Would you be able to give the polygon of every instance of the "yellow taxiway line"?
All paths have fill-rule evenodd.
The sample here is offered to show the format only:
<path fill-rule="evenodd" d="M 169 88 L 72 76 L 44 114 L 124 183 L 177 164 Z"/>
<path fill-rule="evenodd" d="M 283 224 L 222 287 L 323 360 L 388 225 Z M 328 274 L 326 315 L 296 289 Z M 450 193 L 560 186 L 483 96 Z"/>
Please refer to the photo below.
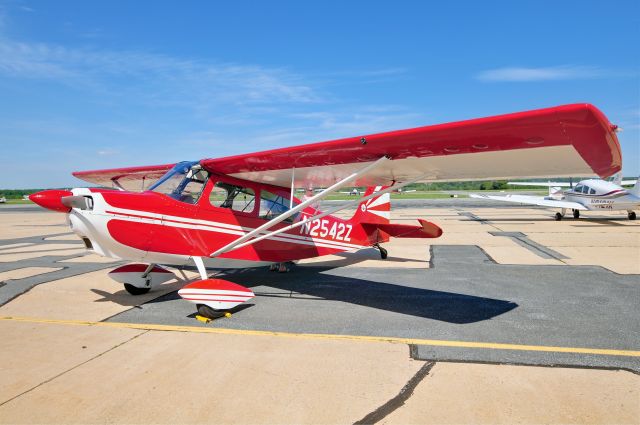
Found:
<path fill-rule="evenodd" d="M 294 333 L 288 332 L 249 330 L 188 326 L 132 323 L 110 322 L 99 322 L 75 320 L 63 320 L 39 318 L 0 316 L 0 321 L 8 321 L 47 324 L 81 326 L 90 326 L 114 328 L 123 328 L 156 331 L 163 331 L 241 335 L 266 336 L 309 339 L 319 339 L 393 343 L 449 347 L 509 350 L 583 354 L 614 356 L 640 357 L 640 351 L 596 348 L 548 346 L 465 341 L 441 340 L 376 336 L 368 336 L 328 334 Z"/>

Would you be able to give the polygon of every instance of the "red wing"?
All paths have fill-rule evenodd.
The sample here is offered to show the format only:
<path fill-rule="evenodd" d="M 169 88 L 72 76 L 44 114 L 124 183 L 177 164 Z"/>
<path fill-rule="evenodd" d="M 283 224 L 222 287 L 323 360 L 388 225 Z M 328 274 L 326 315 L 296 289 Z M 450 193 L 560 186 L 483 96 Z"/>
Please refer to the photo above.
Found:
<path fill-rule="evenodd" d="M 350 184 L 360 186 L 388 185 L 394 181 L 401 182 L 423 176 L 420 181 L 439 181 L 577 176 L 609 176 L 621 170 L 621 153 L 615 130 L 603 113 L 590 104 L 575 104 L 550 108 L 350 138 L 201 161 L 202 165 L 210 171 L 243 179 L 286 187 L 291 186 L 292 172 L 297 187 L 326 187 L 362 168 L 369 163 L 385 155 L 392 159 Z M 153 166 L 73 173 L 77 177 L 100 185 L 110 185 L 113 178 L 139 189 L 141 178 L 157 178 L 173 165 Z"/>
<path fill-rule="evenodd" d="M 367 163 L 386 155 L 393 160 L 353 183 L 359 186 L 382 185 L 414 178 L 427 173 L 423 181 L 437 181 L 591 175 L 608 176 L 621 169 L 621 152 L 614 129 L 602 112 L 590 104 L 576 104 L 544 109 L 356 137 L 202 161 L 203 165 L 210 170 L 244 179 L 287 187 L 291 185 L 292 171 L 295 167 L 295 185 L 312 187 L 327 186 L 361 168 Z"/>
<path fill-rule="evenodd" d="M 165 165 L 146 166 L 123 168 L 110 169 L 87 171 L 74 172 L 73 175 L 78 178 L 97 185 L 108 187 L 112 187 L 118 184 L 127 190 L 134 191 L 142 191 L 172 168 L 176 164 L 163 164 Z"/>

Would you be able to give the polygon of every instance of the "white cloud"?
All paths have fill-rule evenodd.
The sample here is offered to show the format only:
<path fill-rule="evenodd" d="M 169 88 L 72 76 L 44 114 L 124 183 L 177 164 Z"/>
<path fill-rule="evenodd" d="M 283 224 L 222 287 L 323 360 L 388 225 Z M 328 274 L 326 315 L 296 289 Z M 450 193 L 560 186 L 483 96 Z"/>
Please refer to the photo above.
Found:
<path fill-rule="evenodd" d="M 478 74 L 476 78 L 483 81 L 496 82 L 524 82 L 545 81 L 564 80 L 585 79 L 601 77 L 605 73 L 600 69 L 595 67 L 583 66 L 577 66 L 563 65 L 565 66 L 545 67 L 509 67 L 493 69 L 484 71 Z"/>
<path fill-rule="evenodd" d="M 51 80 L 65 84 L 77 90 L 94 90 L 104 95 L 117 92 L 132 99 L 151 103 L 155 106 L 188 106 L 198 109 L 224 104 L 245 105 L 249 104 L 290 103 L 307 103 L 319 101 L 319 96 L 301 77 L 283 69 L 228 63 L 217 63 L 135 51 L 111 51 L 69 48 L 51 44 L 18 42 L 0 39 L 0 74 L 9 77 Z"/>
<path fill-rule="evenodd" d="M 115 150 L 107 148 L 108 149 L 104 149 L 97 151 L 97 154 L 101 156 L 109 156 L 118 154 L 119 152 Z"/>

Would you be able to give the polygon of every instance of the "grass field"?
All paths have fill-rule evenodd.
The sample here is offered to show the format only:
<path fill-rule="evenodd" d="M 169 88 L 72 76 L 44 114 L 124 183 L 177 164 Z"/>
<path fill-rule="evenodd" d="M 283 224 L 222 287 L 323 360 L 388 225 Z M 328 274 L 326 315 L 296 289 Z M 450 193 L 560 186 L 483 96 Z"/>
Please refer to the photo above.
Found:
<path fill-rule="evenodd" d="M 33 203 L 29 200 L 17 199 L 8 199 L 5 203 L 9 205 L 14 204 L 31 204 Z"/>

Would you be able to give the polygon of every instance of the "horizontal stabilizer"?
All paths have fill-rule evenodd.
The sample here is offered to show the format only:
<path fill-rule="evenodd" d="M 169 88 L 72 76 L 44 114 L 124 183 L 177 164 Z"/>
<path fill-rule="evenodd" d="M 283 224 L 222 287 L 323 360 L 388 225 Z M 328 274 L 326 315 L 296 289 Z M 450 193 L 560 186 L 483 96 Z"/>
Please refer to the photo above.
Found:
<path fill-rule="evenodd" d="M 435 224 L 419 218 L 420 226 L 407 225 L 403 224 L 364 224 L 362 225 L 368 232 L 376 230 L 383 232 L 387 236 L 399 238 L 437 238 L 441 236 L 443 232 L 441 228 Z"/>

